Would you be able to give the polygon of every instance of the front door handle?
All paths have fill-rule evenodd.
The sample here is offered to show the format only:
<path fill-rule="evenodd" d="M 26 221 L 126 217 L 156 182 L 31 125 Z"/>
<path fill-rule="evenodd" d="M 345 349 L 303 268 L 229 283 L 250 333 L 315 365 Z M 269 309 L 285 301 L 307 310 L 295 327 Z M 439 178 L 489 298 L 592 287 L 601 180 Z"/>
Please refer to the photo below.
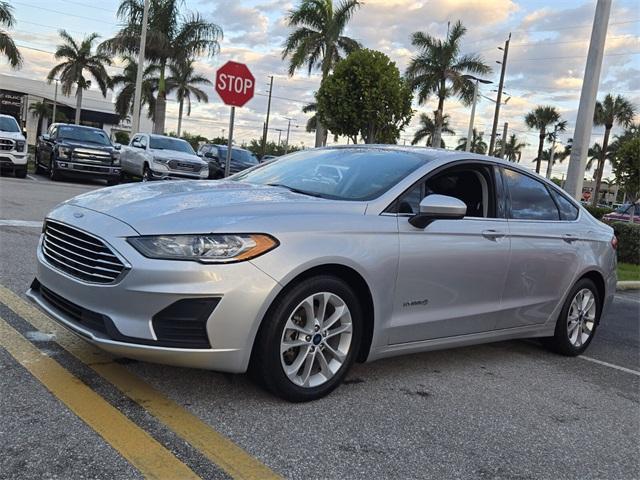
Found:
<path fill-rule="evenodd" d="M 490 230 L 486 230 L 482 231 L 482 236 L 490 240 L 494 240 L 494 241 L 505 236 L 505 233 L 497 230 L 489 229 Z"/>
<path fill-rule="evenodd" d="M 577 236 L 573 234 L 563 234 L 562 237 L 563 240 L 568 243 L 571 243 L 578 240 L 579 239 L 578 236 Z"/>

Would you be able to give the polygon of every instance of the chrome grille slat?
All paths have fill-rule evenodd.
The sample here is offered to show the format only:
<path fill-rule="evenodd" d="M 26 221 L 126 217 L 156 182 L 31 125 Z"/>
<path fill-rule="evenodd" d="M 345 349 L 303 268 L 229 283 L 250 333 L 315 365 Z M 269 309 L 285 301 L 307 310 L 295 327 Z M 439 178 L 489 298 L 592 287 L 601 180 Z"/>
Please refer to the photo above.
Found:
<path fill-rule="evenodd" d="M 78 279 L 95 283 L 112 283 L 119 278 L 126 268 L 119 257 L 115 255 L 107 245 L 98 238 L 67 225 L 47 220 L 45 224 L 42 246 L 42 252 L 44 256 L 51 265 Z"/>
<path fill-rule="evenodd" d="M 57 241 L 64 243 L 73 247 L 93 254 L 98 255 L 106 256 L 118 262 L 117 256 L 110 254 L 106 253 L 96 252 L 90 249 L 81 246 L 75 245 L 73 243 L 63 239 L 49 232 L 46 238 L 51 238 Z M 117 265 L 120 263 L 111 262 L 107 263 L 113 263 Z M 107 262 L 106 260 L 103 261 Z"/>

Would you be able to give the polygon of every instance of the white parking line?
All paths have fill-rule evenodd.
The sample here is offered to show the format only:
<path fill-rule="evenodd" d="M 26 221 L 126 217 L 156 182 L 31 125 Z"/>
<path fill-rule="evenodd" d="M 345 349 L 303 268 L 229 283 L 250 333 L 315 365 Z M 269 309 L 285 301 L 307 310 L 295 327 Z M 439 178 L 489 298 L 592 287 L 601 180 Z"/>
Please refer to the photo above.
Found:
<path fill-rule="evenodd" d="M 615 294 L 615 298 L 619 300 L 635 302 L 636 303 L 640 303 L 640 298 L 634 298 L 630 296 L 616 295 Z"/>
<path fill-rule="evenodd" d="M 638 371 L 617 365 L 606 362 L 587 356 L 582 355 L 578 357 L 578 358 L 598 364 L 631 374 L 633 375 L 640 376 L 640 371 Z"/>
<path fill-rule="evenodd" d="M 31 175 L 27 175 L 27 179 L 28 178 L 35 181 L 42 181 L 37 178 Z"/>
<path fill-rule="evenodd" d="M 0 226 L 12 226 L 23 227 L 42 228 L 42 221 L 36 221 L 14 220 L 0 220 Z"/>

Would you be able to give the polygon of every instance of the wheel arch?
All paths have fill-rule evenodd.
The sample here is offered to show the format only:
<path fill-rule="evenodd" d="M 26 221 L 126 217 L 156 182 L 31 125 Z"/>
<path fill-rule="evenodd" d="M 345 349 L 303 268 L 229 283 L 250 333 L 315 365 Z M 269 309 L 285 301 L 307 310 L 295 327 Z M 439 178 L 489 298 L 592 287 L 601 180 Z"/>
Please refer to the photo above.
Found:
<path fill-rule="evenodd" d="M 590 270 L 585 272 L 578 278 L 576 282 L 586 278 L 592 280 L 598 290 L 598 294 L 600 306 L 601 310 L 605 302 L 606 296 L 606 283 L 604 277 L 600 271 L 594 270 Z"/>
<path fill-rule="evenodd" d="M 374 318 L 375 312 L 372 294 L 369 286 L 363 276 L 353 268 L 343 264 L 333 263 L 328 263 L 311 267 L 299 273 L 294 277 L 289 280 L 271 302 L 262 319 L 254 340 L 251 357 L 254 358 L 255 340 L 259 336 L 259 332 L 263 325 L 265 320 L 280 298 L 284 295 L 295 285 L 301 281 L 313 277 L 323 275 L 330 275 L 345 281 L 355 292 L 360 302 L 361 307 L 363 311 L 363 333 L 357 356 L 355 361 L 362 362 L 366 361 L 372 344 L 374 329 Z"/>

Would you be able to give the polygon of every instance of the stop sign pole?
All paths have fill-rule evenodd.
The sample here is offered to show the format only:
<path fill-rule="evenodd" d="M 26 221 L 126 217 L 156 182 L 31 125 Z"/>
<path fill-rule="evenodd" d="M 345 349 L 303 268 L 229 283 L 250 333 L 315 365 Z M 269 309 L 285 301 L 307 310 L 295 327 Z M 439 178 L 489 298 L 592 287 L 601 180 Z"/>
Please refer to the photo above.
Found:
<path fill-rule="evenodd" d="M 215 88 L 223 102 L 231 107 L 230 111 L 229 132 L 227 153 L 224 176 L 229 176 L 231 159 L 235 108 L 244 106 L 254 95 L 255 79 L 246 65 L 237 62 L 229 61 L 217 70 Z"/>

